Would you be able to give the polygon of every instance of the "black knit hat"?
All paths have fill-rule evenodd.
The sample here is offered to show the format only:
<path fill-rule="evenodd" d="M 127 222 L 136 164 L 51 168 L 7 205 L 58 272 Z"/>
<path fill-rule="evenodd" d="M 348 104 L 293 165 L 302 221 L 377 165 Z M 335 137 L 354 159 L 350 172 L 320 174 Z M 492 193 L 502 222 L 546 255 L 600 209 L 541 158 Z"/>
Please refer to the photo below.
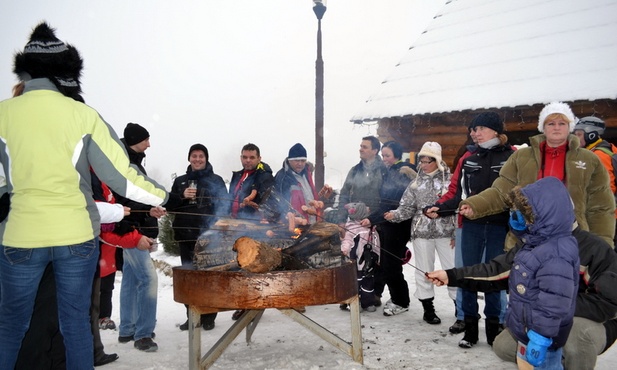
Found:
<path fill-rule="evenodd" d="M 303 145 L 299 143 L 295 143 L 289 150 L 287 159 L 290 160 L 306 160 L 307 158 L 307 152 Z"/>
<path fill-rule="evenodd" d="M 202 151 L 205 155 L 207 160 L 209 159 L 209 155 L 208 150 L 203 144 L 198 143 L 193 145 L 189 148 L 188 159 L 190 162 L 190 156 L 192 152 L 197 150 Z"/>
<path fill-rule="evenodd" d="M 136 144 L 150 137 L 149 132 L 143 127 L 138 124 L 134 123 L 128 123 L 124 130 L 124 138 L 127 145 L 131 146 Z"/>
<path fill-rule="evenodd" d="M 478 126 L 481 126 L 489 128 L 495 131 L 499 134 L 502 134 L 504 130 L 504 126 L 503 122 L 498 114 L 494 112 L 483 112 L 474 118 L 471 124 L 472 129 Z"/>
<path fill-rule="evenodd" d="M 32 78 L 49 78 L 63 95 L 82 101 L 84 100 L 80 95 L 81 91 L 80 82 L 81 73 L 83 66 L 83 62 L 78 51 L 74 47 L 59 40 L 55 35 L 55 30 L 50 27 L 47 23 L 41 22 L 33 31 L 30 37 L 30 41 L 25 45 L 23 52 L 19 52 L 15 54 L 13 71 L 22 81 L 26 81 Z"/>

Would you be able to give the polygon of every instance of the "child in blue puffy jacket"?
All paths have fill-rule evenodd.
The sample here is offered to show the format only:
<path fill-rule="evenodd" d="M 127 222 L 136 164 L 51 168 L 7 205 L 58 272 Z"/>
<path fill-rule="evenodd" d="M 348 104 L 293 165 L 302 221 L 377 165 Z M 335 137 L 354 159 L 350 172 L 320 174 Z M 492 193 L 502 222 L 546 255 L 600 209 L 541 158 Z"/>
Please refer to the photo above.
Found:
<path fill-rule="evenodd" d="M 524 187 L 515 187 L 508 196 L 511 213 L 509 224 L 513 232 L 520 240 L 520 247 L 508 267 L 493 260 L 489 263 L 428 273 L 428 277 L 437 285 L 458 286 L 480 291 L 492 291 L 509 288 L 510 298 L 506 316 L 506 328 L 518 342 L 517 355 L 520 369 L 530 365 L 537 369 L 563 369 L 561 361 L 562 350 L 572 326 L 578 288 L 580 264 L 577 241 L 572 235 L 572 229 L 575 219 L 572 201 L 564 184 L 555 177 L 546 177 Z"/>

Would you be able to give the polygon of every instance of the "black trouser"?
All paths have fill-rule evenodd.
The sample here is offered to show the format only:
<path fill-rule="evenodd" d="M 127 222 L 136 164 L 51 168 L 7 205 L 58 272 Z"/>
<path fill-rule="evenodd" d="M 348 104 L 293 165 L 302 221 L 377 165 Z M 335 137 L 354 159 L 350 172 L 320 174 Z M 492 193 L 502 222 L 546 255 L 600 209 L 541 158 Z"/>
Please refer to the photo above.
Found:
<path fill-rule="evenodd" d="M 378 231 L 380 239 L 381 250 L 380 255 L 380 269 L 376 276 L 375 287 L 375 294 L 381 296 L 386 285 L 388 286 L 392 302 L 402 307 L 408 307 L 410 302 L 409 291 L 408 285 L 404 278 L 403 271 L 402 258 L 405 256 L 406 246 L 410 238 L 411 224 L 411 219 L 400 223 L 392 223 L 386 222 L 378 225 Z"/>
<path fill-rule="evenodd" d="M 101 278 L 100 297 L 100 307 L 99 318 L 111 317 L 112 311 L 112 299 L 115 282 L 116 272 L 113 273 Z"/>
<path fill-rule="evenodd" d="M 97 263 L 97 265 L 92 290 L 91 300 L 90 317 L 91 329 L 93 337 L 94 358 L 94 362 L 101 359 L 105 355 L 104 348 L 100 335 L 99 323 L 100 303 L 100 288 L 101 286 L 100 269 Z"/>

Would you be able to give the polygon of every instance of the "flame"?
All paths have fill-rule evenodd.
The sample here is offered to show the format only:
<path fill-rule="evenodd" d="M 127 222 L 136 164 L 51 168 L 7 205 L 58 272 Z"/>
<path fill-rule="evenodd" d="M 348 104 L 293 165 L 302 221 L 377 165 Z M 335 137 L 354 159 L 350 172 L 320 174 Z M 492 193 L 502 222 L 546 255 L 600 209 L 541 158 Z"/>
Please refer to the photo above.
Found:
<path fill-rule="evenodd" d="M 292 239 L 298 239 L 302 232 L 303 231 L 299 228 L 293 228 L 295 229 L 293 231 L 295 235 L 291 236 Z"/>

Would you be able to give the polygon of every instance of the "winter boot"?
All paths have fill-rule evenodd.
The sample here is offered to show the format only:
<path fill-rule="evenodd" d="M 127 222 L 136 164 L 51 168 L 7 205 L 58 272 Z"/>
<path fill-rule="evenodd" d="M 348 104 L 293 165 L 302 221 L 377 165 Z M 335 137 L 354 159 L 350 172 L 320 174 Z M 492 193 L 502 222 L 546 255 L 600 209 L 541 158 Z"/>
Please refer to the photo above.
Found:
<path fill-rule="evenodd" d="M 465 331 L 465 324 L 463 320 L 461 320 L 457 319 L 453 325 L 449 327 L 449 332 L 453 334 L 456 334 L 461 333 Z M 455 317 L 458 317 L 458 314 L 456 300 L 454 300 L 455 310 Z"/>
<path fill-rule="evenodd" d="M 449 332 L 453 334 L 457 334 L 461 333 L 465 331 L 465 321 L 457 319 L 453 325 L 449 327 Z"/>
<path fill-rule="evenodd" d="M 436 315 L 433 303 L 434 298 L 427 298 L 429 299 L 424 299 L 420 300 L 423 306 L 424 311 L 423 320 L 428 323 L 433 325 L 441 323 L 441 319 Z"/>
<path fill-rule="evenodd" d="M 499 318 L 497 317 L 488 317 L 485 321 L 485 329 L 487 341 L 487 342 L 491 347 L 493 344 L 494 340 L 496 337 L 503 329 L 499 322 Z"/>
<path fill-rule="evenodd" d="M 465 316 L 464 322 L 465 324 L 465 334 L 461 341 L 458 342 L 459 347 L 464 348 L 470 348 L 477 344 L 479 335 L 478 330 L 478 321 L 479 321 L 478 317 Z"/>

